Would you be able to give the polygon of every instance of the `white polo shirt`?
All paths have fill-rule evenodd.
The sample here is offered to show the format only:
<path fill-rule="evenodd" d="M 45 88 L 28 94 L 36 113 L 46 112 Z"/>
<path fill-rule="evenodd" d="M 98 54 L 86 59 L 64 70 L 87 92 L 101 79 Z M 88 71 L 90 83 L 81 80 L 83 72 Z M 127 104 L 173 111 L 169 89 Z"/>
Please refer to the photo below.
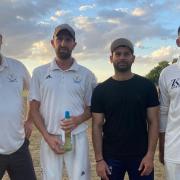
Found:
<path fill-rule="evenodd" d="M 48 132 L 52 134 L 62 134 L 63 132 L 60 126 L 60 122 L 64 117 L 65 111 L 70 111 L 70 116 L 76 116 L 81 115 L 84 111 L 84 106 L 90 106 L 92 93 L 96 85 L 96 79 L 94 75 L 91 71 L 86 68 L 82 66 L 77 64 L 75 59 L 73 65 L 69 69 L 64 71 L 57 66 L 55 59 L 50 63 L 39 67 L 34 70 L 31 83 L 30 94 L 30 101 L 35 100 L 40 101 L 40 112 L 43 118 L 46 127 Z M 72 131 L 72 134 L 76 134 L 86 130 L 88 126 L 86 123 L 81 123 L 77 128 Z"/>
<path fill-rule="evenodd" d="M 180 60 L 178 60 L 178 62 L 167 67 L 163 70 L 161 74 L 159 79 L 160 97 L 160 132 L 165 132 L 165 160 L 169 162 L 178 163 L 180 163 Z"/>
<path fill-rule="evenodd" d="M 29 88 L 30 75 L 23 64 L 16 60 L 12 59 L 2 56 L 2 62 L 0 66 L 0 127 L 1 125 L 0 132 L 0 154 L 10 154 L 14 152 L 19 149 L 22 144 L 23 144 L 25 135 L 24 130 L 24 124 L 23 122 L 25 118 L 24 115 L 24 107 L 23 109 L 24 103 L 24 94 L 23 92 Z"/>

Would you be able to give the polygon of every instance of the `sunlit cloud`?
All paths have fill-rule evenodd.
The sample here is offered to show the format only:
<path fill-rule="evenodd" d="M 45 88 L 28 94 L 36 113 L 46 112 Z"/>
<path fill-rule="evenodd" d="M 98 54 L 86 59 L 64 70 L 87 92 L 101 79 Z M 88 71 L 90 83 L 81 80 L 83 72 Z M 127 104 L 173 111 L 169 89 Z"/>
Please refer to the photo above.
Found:
<path fill-rule="evenodd" d="M 79 10 L 82 11 L 86 11 L 86 10 L 95 8 L 97 6 L 94 4 L 90 5 L 83 5 L 79 7 Z"/>
<path fill-rule="evenodd" d="M 68 14 L 69 13 L 71 12 L 69 11 L 61 10 L 57 10 L 55 13 L 56 16 L 64 16 Z"/>
<path fill-rule="evenodd" d="M 172 52 L 173 50 L 173 48 L 169 46 L 167 47 L 162 47 L 159 49 L 153 52 L 151 55 L 152 58 L 161 58 L 169 56 Z"/>
<path fill-rule="evenodd" d="M 142 16 L 146 14 L 146 11 L 144 9 L 140 8 L 136 8 L 132 11 L 132 15 L 135 16 Z"/>
<path fill-rule="evenodd" d="M 86 31 L 91 31 L 89 30 L 93 29 L 93 22 L 91 21 L 90 20 L 88 17 L 84 16 L 77 16 L 79 17 L 74 17 L 73 19 L 74 25 L 75 23 L 76 28 L 85 30 Z"/>
<path fill-rule="evenodd" d="M 49 18 L 53 21 L 57 21 L 58 18 L 54 16 L 52 16 Z"/>

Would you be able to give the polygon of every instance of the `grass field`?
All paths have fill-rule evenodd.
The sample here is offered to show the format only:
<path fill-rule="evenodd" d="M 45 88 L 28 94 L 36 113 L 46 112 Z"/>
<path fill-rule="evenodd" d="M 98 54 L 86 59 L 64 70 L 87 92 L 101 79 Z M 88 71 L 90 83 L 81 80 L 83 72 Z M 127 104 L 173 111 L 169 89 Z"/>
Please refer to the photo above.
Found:
<path fill-rule="evenodd" d="M 30 141 L 31 141 L 30 148 L 32 156 L 35 169 L 38 180 L 42 179 L 41 178 L 41 171 L 39 161 L 39 148 L 41 136 L 38 131 L 34 128 Z M 95 164 L 93 151 L 91 139 L 91 128 L 88 129 L 89 141 L 90 156 L 91 164 L 91 172 L 92 180 L 98 180 L 101 179 L 96 176 L 95 168 Z M 155 161 L 155 180 L 164 180 L 164 174 L 163 167 L 158 161 L 158 152 L 156 152 Z M 5 177 L 4 176 L 3 180 L 9 180 L 9 178 L 6 174 Z M 63 180 L 68 180 L 68 179 L 65 172 L 64 175 L 65 173 Z M 128 180 L 127 176 L 126 179 L 127 180 Z"/>

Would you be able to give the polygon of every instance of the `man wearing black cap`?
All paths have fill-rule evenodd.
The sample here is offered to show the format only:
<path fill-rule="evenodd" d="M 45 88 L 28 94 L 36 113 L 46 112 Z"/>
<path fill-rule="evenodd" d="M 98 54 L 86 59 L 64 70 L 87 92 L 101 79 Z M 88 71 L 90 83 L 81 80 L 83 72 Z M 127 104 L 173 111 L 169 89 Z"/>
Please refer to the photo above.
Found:
<path fill-rule="evenodd" d="M 110 62 L 114 65 L 115 74 L 104 82 L 98 85 L 95 89 L 93 93 L 91 106 L 93 115 L 93 142 L 95 154 L 97 174 L 104 180 L 123 180 L 124 178 L 125 172 L 127 172 L 130 180 L 153 180 L 153 163 L 158 135 L 158 114 L 159 110 L 158 106 L 159 104 L 157 92 L 155 86 L 148 80 L 131 72 L 131 67 L 135 59 L 133 44 L 127 39 L 121 38 L 115 40 L 111 45 L 111 51 Z"/>
<path fill-rule="evenodd" d="M 180 146 L 180 57 L 177 62 L 167 67 L 161 72 L 159 80 L 160 96 L 160 127 L 159 146 L 159 150 L 160 150 L 159 154 L 160 162 L 164 164 L 165 165 L 166 179 L 169 180 L 179 180 L 180 178 L 180 152 L 179 154 Z M 176 43 L 179 48 L 180 46 L 180 26 L 178 29 L 178 36 L 176 40 Z"/>
<path fill-rule="evenodd" d="M 72 52 L 76 45 L 75 37 L 75 33 L 72 27 L 67 24 L 61 24 L 55 28 L 54 34 L 51 43 L 55 51 L 56 56 L 51 63 L 39 67 L 34 70 L 32 80 L 30 94 L 30 110 L 36 126 L 42 134 L 43 138 L 41 144 L 40 158 L 41 162 L 43 180 L 62 180 L 63 170 L 63 163 L 65 163 L 69 179 L 74 180 L 90 180 L 90 173 L 88 153 L 88 145 L 86 133 L 87 127 L 85 121 L 89 119 L 91 115 L 90 111 L 91 95 L 96 83 L 96 79 L 92 72 L 77 63 L 75 59 L 71 56 Z M 71 132 L 72 148 L 66 152 L 63 147 L 64 139 L 64 132 Z M 71 118 L 67 121 L 64 118 L 65 114 L 69 116 L 70 113 Z M 69 113 L 64 113 L 68 111 Z"/>

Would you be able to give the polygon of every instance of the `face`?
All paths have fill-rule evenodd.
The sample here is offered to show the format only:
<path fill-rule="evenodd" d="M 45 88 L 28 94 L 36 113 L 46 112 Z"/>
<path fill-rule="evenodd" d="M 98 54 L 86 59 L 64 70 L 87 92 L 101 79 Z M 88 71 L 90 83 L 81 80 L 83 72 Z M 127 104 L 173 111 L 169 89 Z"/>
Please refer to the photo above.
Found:
<path fill-rule="evenodd" d="M 57 57 L 62 60 L 66 60 L 70 58 L 72 53 L 72 51 L 76 45 L 76 43 L 69 33 L 68 31 L 63 31 L 59 33 L 58 34 L 56 37 L 55 36 L 51 42 L 52 45 L 55 50 Z"/>
<path fill-rule="evenodd" d="M 119 47 L 116 49 L 115 50 L 110 57 L 110 60 L 113 65 L 116 72 L 126 72 L 131 71 L 131 67 L 134 61 L 135 57 L 132 53 L 130 49 L 126 47 Z"/>
<path fill-rule="evenodd" d="M 176 40 L 176 43 L 179 48 L 180 46 L 180 34 L 179 34 Z"/>

